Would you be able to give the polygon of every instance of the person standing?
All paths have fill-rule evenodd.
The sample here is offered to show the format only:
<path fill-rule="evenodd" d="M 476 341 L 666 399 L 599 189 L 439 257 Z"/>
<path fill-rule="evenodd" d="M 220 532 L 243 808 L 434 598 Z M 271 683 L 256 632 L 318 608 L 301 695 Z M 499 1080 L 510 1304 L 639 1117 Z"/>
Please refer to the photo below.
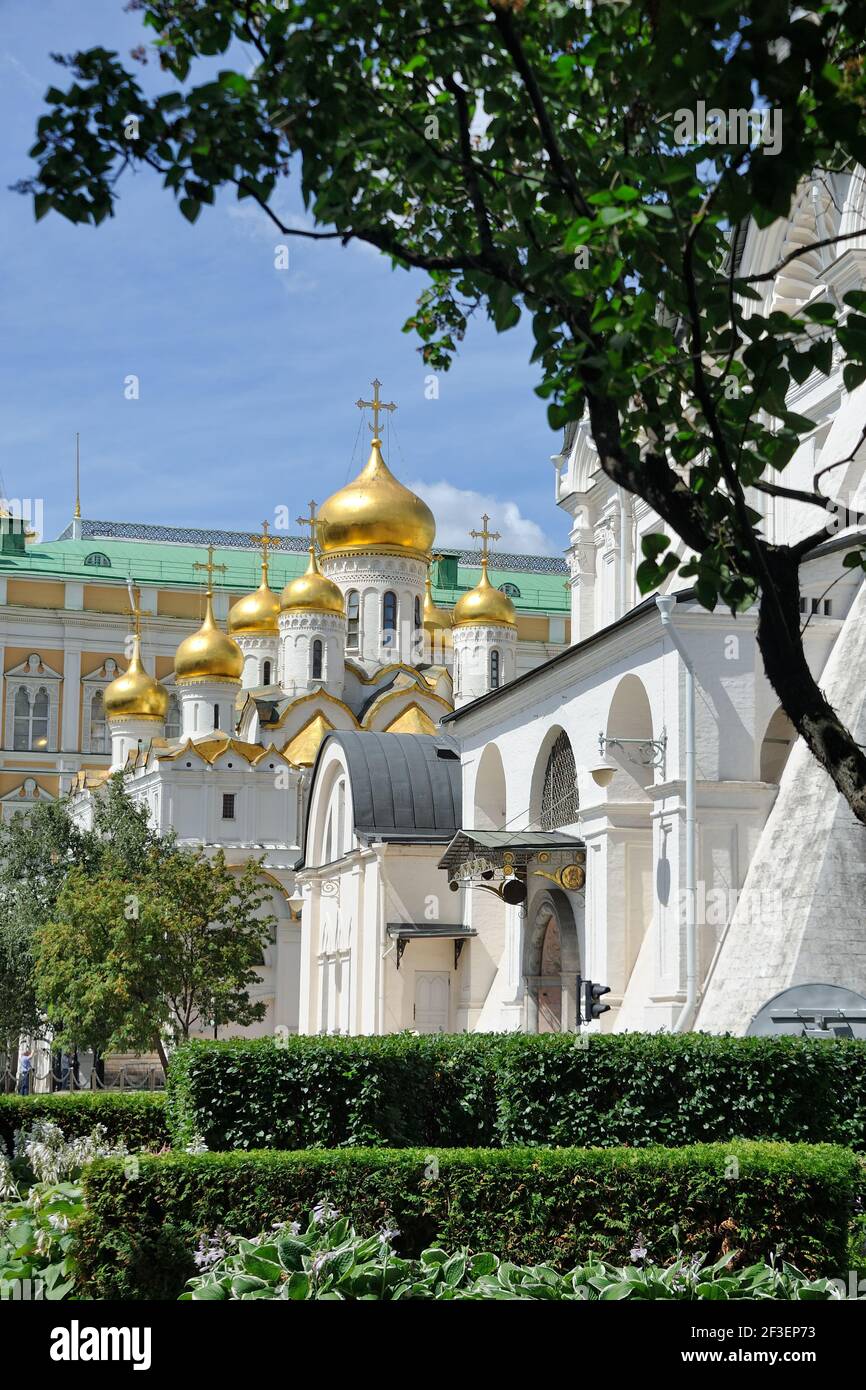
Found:
<path fill-rule="evenodd" d="M 25 1045 L 20 1055 L 19 1062 L 19 1080 L 18 1093 L 23 1096 L 30 1095 L 30 1085 L 32 1069 L 32 1055 L 29 1046 Z"/>

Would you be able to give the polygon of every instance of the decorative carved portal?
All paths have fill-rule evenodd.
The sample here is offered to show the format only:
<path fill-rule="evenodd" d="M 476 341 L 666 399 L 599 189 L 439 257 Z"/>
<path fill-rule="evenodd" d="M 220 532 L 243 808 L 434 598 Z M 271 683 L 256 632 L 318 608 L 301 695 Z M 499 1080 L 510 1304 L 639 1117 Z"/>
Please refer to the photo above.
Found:
<path fill-rule="evenodd" d="M 577 1026 L 577 976 L 580 970 L 580 960 L 577 930 L 572 905 L 567 895 L 559 890 L 544 891 L 529 907 L 524 948 L 525 1023 L 526 1031 L 536 1033 L 571 1031 Z"/>

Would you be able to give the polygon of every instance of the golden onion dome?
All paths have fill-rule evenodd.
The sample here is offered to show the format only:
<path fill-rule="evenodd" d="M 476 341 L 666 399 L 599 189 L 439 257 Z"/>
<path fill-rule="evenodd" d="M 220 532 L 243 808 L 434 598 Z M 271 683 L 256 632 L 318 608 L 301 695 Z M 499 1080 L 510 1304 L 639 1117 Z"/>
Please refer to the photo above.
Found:
<path fill-rule="evenodd" d="M 409 553 L 421 557 L 428 556 L 435 537 L 435 520 L 429 507 L 395 478 L 386 465 L 381 453 L 381 440 L 374 437 L 368 462 L 355 480 L 329 498 L 321 507 L 317 520 L 320 544 L 323 552 L 366 550 Z"/>
<path fill-rule="evenodd" d="M 489 580 L 487 572 L 487 560 L 485 556 L 482 560 L 482 571 L 478 584 L 471 590 L 461 596 L 455 605 L 452 615 L 452 623 L 454 627 L 466 626 L 472 624 L 482 625 L 493 624 L 516 626 L 516 616 L 513 604 L 509 596 L 493 586 Z"/>
<path fill-rule="evenodd" d="M 425 592 L 423 604 L 423 627 L 429 631 L 443 630 L 449 628 L 449 619 L 447 614 L 436 606 L 433 598 L 431 578 L 428 572 L 425 584 Z"/>
<path fill-rule="evenodd" d="M 212 595 L 208 593 L 206 599 L 206 610 L 203 622 L 199 630 L 181 642 L 175 656 L 175 668 L 176 682 L 180 684 L 201 680 L 238 682 L 242 676 L 244 661 L 243 654 L 237 643 L 217 626 L 213 616 Z"/>
<path fill-rule="evenodd" d="M 133 639 L 133 651 L 127 670 L 115 678 L 107 687 L 104 694 L 104 709 L 108 721 L 130 718 L 164 722 L 168 706 L 168 693 L 158 680 L 148 674 L 142 663 L 139 637 L 136 633 Z"/>
<path fill-rule="evenodd" d="M 269 587 L 265 570 L 259 588 L 253 593 L 245 596 L 232 605 L 228 615 L 227 628 L 229 634 L 277 635 L 280 601 L 277 595 Z"/>
<path fill-rule="evenodd" d="M 344 612 L 344 601 L 342 592 L 336 583 L 322 574 L 318 566 L 314 547 L 311 544 L 309 564 L 305 573 L 288 582 L 282 592 L 279 603 L 281 610 L 309 610 L 342 616 Z"/>

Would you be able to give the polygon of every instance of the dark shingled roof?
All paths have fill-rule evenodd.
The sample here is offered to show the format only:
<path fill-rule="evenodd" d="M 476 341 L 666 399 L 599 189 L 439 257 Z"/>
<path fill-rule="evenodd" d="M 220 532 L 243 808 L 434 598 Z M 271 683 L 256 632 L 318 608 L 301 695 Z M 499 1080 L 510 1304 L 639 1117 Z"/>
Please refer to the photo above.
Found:
<path fill-rule="evenodd" d="M 360 837 L 407 843 L 449 843 L 461 824 L 461 768 L 458 745 L 451 736 L 384 733 L 361 731 L 331 731 L 322 742 L 313 772 L 313 786 L 324 750 L 335 740 L 342 746 L 350 777 L 355 831 Z"/>

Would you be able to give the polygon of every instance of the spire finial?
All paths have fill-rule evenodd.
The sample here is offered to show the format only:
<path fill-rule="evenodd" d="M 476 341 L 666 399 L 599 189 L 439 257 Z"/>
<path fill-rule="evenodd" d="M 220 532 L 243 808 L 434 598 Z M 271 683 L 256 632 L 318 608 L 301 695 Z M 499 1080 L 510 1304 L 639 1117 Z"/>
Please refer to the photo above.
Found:
<path fill-rule="evenodd" d="M 489 558 L 489 541 L 501 539 L 501 533 L 489 531 L 489 525 L 490 517 L 486 513 L 482 517 L 482 530 L 469 530 L 470 538 L 481 540 L 481 559 L 482 569 L 486 571 Z"/>
<path fill-rule="evenodd" d="M 214 549 L 213 544 L 208 544 L 208 558 L 206 562 L 194 562 L 193 567 L 194 570 L 205 570 L 207 573 L 207 588 L 206 595 L 209 599 L 213 597 L 213 576 L 215 572 L 226 572 L 228 567 L 224 564 L 218 564 L 213 561 Z"/>
<path fill-rule="evenodd" d="M 257 535 L 251 535 L 249 539 L 261 547 L 262 582 L 267 585 L 269 568 L 268 547 L 278 547 L 281 543 L 279 538 L 269 535 L 269 522 L 265 519 L 262 523 L 262 533 Z"/>
<path fill-rule="evenodd" d="M 373 398 L 370 402 L 360 399 L 356 402 L 356 406 L 361 409 L 372 408 L 374 421 L 373 426 L 374 443 L 381 443 L 379 414 L 383 410 L 393 412 L 398 406 L 393 402 L 386 403 L 381 401 L 379 395 L 379 390 L 382 384 L 377 378 L 372 381 L 373 391 Z"/>
<path fill-rule="evenodd" d="M 79 521 L 81 517 L 80 494 L 80 433 L 76 432 L 75 487 L 75 495 L 74 518 Z"/>
<path fill-rule="evenodd" d="M 315 556 L 315 543 L 317 520 L 317 504 L 315 500 L 308 501 L 309 516 L 300 516 L 296 518 L 297 525 L 308 526 L 310 530 L 309 549 L 311 556 Z"/>

